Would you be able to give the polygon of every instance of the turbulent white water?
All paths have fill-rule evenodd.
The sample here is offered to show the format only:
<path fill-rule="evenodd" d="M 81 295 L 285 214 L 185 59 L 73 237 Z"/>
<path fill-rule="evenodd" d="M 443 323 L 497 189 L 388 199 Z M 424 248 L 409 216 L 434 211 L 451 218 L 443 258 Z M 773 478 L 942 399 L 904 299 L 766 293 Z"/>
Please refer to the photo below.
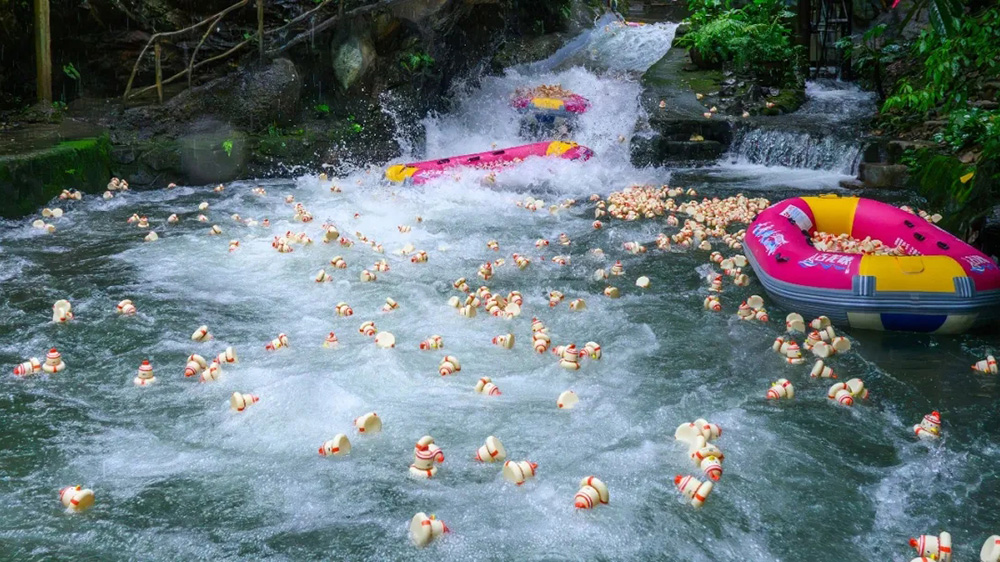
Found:
<path fill-rule="evenodd" d="M 28 221 L 4 222 L 0 231 L 0 362 L 8 366 L 57 345 L 70 368 L 58 377 L 0 378 L 0 558 L 371 560 L 910 560 L 906 537 L 948 528 L 964 560 L 995 526 L 996 412 L 987 408 L 997 389 L 969 375 L 967 358 L 985 352 L 983 341 L 854 335 L 858 351 L 833 361 L 841 376 L 863 376 L 876 398 L 849 411 L 826 404 L 825 385 L 808 379 L 808 367 L 787 367 L 768 348 L 781 329 L 702 311 L 703 285 L 694 269 L 706 262 L 706 252 L 624 255 L 621 243 L 671 231 L 655 221 L 593 229 L 591 208 L 584 203 L 554 215 L 515 207 L 528 194 L 553 202 L 619 189 L 631 182 L 667 182 L 670 170 L 634 170 L 628 162 L 627 140 L 640 113 L 634 76 L 570 67 L 560 70 L 515 70 L 462 95 L 455 112 L 424 121 L 428 158 L 518 143 L 516 119 L 506 98 L 518 86 L 557 81 L 594 102 L 573 137 L 598 153 L 586 164 L 532 159 L 485 187 L 472 171 L 416 188 L 387 185 L 378 166 L 339 178 L 340 195 L 315 177 L 229 185 L 222 194 L 194 186 L 72 203 L 51 236 L 29 228 Z M 682 502 L 673 485 L 674 474 L 699 474 L 672 437 L 675 426 L 701 416 L 723 425 L 724 476 L 702 511 Z M 508 259 L 488 285 L 496 293 L 520 290 L 526 301 L 519 319 L 462 318 L 446 304 L 460 275 L 477 287 L 476 267 L 499 256 Z M 684 173 L 684 182 L 712 195 L 753 188 L 772 194 L 824 187 L 824 174 L 792 169 L 797 182 L 721 169 Z M 543 319 L 556 343 L 599 341 L 605 357 L 573 373 L 529 349 L 531 316 Z M 474 451 L 491 433 L 503 440 L 511 459 L 538 462 L 538 477 L 519 488 L 502 481 L 498 466 L 472 462 Z M 326 220 L 354 239 L 356 231 L 385 245 L 383 256 L 361 243 L 345 248 L 318 243 L 281 255 L 270 246 L 273 235 L 304 230 L 317 240 Z M 187 354 L 215 355 L 232 344 L 241 358 L 217 383 L 201 384 L 181 377 Z M 431 433 L 447 455 L 439 475 L 429 482 L 408 479 L 414 441 Z M 424 551 L 408 544 L 406 524 L 420 510 L 444 519 L 453 532 Z M 602 57 L 655 42 L 665 52 L 672 26 L 622 29 Z M 934 407 L 945 413 L 947 438 L 939 448 L 913 443 L 908 427 Z M 584 513 L 571 505 L 580 478 L 594 474 L 610 485 L 612 503 Z M 58 487 L 80 483 L 97 491 L 97 506 L 82 516 L 66 516 L 55 498 Z M 621 300 L 606 299 L 590 274 L 620 258 L 625 265 Z M 785 375 L 799 387 L 795 402 L 775 406 L 761 399 L 770 381 Z M 347 459 L 318 457 L 317 446 L 342 431 L 355 446 Z M 380 350 L 357 329 L 367 319 L 397 336 L 396 349 Z M 351 430 L 353 418 L 375 410 L 385 423 L 382 434 L 364 437 Z M 48 324 L 52 301 L 70 298 L 78 318 L 68 325 Z M 159 383 L 137 390 L 130 381 L 143 358 L 153 362 Z M 255 392 L 262 401 L 237 415 L 226 404 L 232 391 Z M 133 212 L 148 215 L 161 240 L 143 244 L 145 232 L 125 223 Z M 384 257 L 392 266 L 373 283 L 360 283 L 359 272 Z M 445 352 L 461 359 L 461 373 L 443 378 L 435 370 Z M 476 395 L 472 387 L 481 376 L 490 376 L 503 392 L 498 398 Z M 431 255 L 420 265 L 392 253 L 408 242 Z M 572 412 L 556 409 L 556 396 L 575 389 L 582 403 Z M 316 217 L 311 224 L 294 223 L 288 194 Z M 131 297 L 140 311 L 134 319 L 115 316 L 114 304 Z M 722 294 L 727 312 L 760 286 Z M 434 333 L 444 337 L 444 350 L 420 351 L 417 343 Z M 491 345 L 490 338 L 510 331 L 517 337 L 513 351 Z M 267 353 L 264 343 L 286 332 L 291 348 Z M 217 339 L 199 345 L 188 338 L 203 323 Z M 243 226 L 231 214 L 272 221 L 272 228 Z M 524 272 L 510 265 L 513 251 L 534 260 Z M 355 315 L 339 319 L 332 310 L 339 300 L 351 304 Z M 208 224 L 195 221 L 200 201 L 210 202 Z M 337 350 L 320 347 L 331 329 L 342 342 Z M 550 309 L 546 294 L 564 291 L 566 302 Z M 330 284 L 311 280 L 322 266 L 336 279 Z M 386 296 L 400 302 L 399 311 L 379 313 Z M 584 297 L 588 309 L 571 313 L 567 301 Z M 557 254 L 572 255 L 567 267 L 543 260 Z M 350 266 L 336 271 L 327 262 L 339 253 Z M 639 274 L 653 279 L 648 292 L 633 286 Z M 207 236 L 210 224 L 221 225 L 223 236 Z M 182 215 L 178 226 L 164 223 L 173 211 Z M 561 232 L 573 239 L 567 248 L 555 242 Z M 545 250 L 534 248 L 538 237 L 553 241 Z M 265 197 L 250 194 L 256 184 L 268 189 Z M 588 253 L 603 247 L 608 260 Z"/>

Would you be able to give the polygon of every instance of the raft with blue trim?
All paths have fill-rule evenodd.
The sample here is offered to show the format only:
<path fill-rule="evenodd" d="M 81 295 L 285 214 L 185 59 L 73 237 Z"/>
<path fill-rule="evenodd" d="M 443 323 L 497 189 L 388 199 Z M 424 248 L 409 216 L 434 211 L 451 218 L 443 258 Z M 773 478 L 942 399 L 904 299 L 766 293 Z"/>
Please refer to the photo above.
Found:
<path fill-rule="evenodd" d="M 748 259 L 768 293 L 782 306 L 806 315 L 826 315 L 837 323 L 863 329 L 947 333 L 959 333 L 1000 321 L 1000 268 L 986 255 L 928 221 L 891 205 L 869 199 L 825 195 L 789 199 L 773 205 L 759 214 L 748 228 L 744 242 Z M 834 234 L 845 233 L 859 239 L 870 236 L 906 250 L 905 256 L 851 254 L 816 250 L 812 245 L 812 234 L 818 231 Z"/>

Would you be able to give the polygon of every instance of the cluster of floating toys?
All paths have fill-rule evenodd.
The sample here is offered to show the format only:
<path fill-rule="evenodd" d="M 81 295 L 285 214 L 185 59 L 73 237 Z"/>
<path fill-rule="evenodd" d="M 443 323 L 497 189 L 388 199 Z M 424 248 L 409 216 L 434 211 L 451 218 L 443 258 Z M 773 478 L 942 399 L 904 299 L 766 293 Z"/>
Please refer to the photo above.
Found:
<path fill-rule="evenodd" d="M 845 233 L 837 234 L 815 231 L 812 235 L 812 244 L 816 251 L 852 254 L 901 256 L 910 255 L 917 255 L 913 249 L 901 244 L 890 246 L 878 239 L 874 239 L 867 235 L 864 239 L 857 239 Z"/>
<path fill-rule="evenodd" d="M 54 374 L 59 373 L 65 370 L 66 364 L 62 359 L 61 353 L 55 348 L 51 348 L 46 355 L 44 363 L 34 357 L 14 367 L 13 374 L 17 376 L 26 376 L 43 372 L 50 374 Z"/>
<path fill-rule="evenodd" d="M 681 228 L 675 235 L 659 234 L 656 241 L 658 249 L 669 249 L 673 246 L 711 250 L 710 237 L 721 238 L 728 247 L 739 250 L 744 230 L 729 234 L 726 229 L 732 222 L 748 223 L 769 202 L 744 196 L 678 203 L 673 198 L 698 196 L 696 192 L 679 188 L 636 186 L 611 195 L 606 202 L 597 198 L 596 216 L 630 221 L 667 215 L 666 225 Z M 723 452 L 712 442 L 722 434 L 718 426 L 701 419 L 678 427 L 674 438 L 687 444 L 689 456 L 706 477 L 704 482 L 690 475 L 675 477 L 676 488 L 697 508 L 703 505 L 722 475 Z M 828 319 L 820 317 L 806 325 L 801 316 L 793 313 L 786 318 L 787 331 L 804 333 L 803 347 L 818 357 L 810 375 L 815 378 L 838 378 L 823 360 L 850 349 L 850 341 L 836 334 Z M 453 287 L 465 294 L 465 300 L 451 297 L 463 316 L 474 317 L 476 308 L 482 307 L 492 316 L 510 318 L 519 315 L 523 299 L 517 290 L 501 297 L 484 286 L 474 292 L 463 277 Z M 589 341 L 581 349 L 572 343 L 553 347 L 547 328 L 538 318 L 532 318 L 532 347 L 540 354 L 551 349 L 564 369 L 579 370 L 581 359 L 601 360 L 601 346 Z M 502 478 L 519 486 L 536 477 L 538 464 L 527 460 L 509 460 L 502 442 L 491 434 L 477 450 L 473 459 L 486 463 L 503 462 Z M 429 434 L 416 441 L 410 475 L 424 479 L 434 477 L 445 456 Z M 208 362 L 196 353 L 187 358 L 185 377 L 198 376 L 202 382 L 218 380 L 222 365 L 238 361 L 231 346 Z M 599 479 L 590 475 L 580 481 L 574 499 L 575 508 L 590 509 L 609 502 L 608 487 Z M 420 512 L 411 520 L 410 535 L 417 546 L 426 545 L 449 530 L 442 521 Z M 921 556 L 945 562 L 950 561 L 950 536 L 944 532 L 939 537 L 925 536 L 910 541 Z M 845 406 L 869 396 L 862 380 L 856 378 L 831 386 L 827 397 Z M 708 259 L 738 286 L 748 284 L 742 270 L 748 263 L 742 254 L 727 258 L 714 251 Z M 66 368 L 57 349 L 52 348 L 43 364 L 35 357 L 15 367 L 14 374 L 21 376 L 43 371 L 56 374 Z M 841 251 L 852 244 L 862 253 L 896 252 L 877 240 L 856 241 L 818 236 L 816 243 Z M 60 490 L 60 499 L 67 508 L 79 512 L 93 505 L 94 492 L 78 486 Z M 353 449 L 347 435 L 339 433 L 318 448 L 321 457 L 344 457 Z M 740 318 L 769 322 L 762 297 L 751 295 L 736 311 Z M 378 331 L 374 321 L 365 321 L 358 332 L 373 338 L 379 348 L 394 348 L 396 339 L 390 332 Z M 793 339 L 779 337 L 773 347 L 792 364 L 803 364 L 802 350 Z M 940 414 L 934 411 L 913 429 L 920 439 L 940 438 Z M 291 252 L 291 244 L 312 244 L 306 233 L 286 232 L 271 244 L 281 253 Z M 372 411 L 353 420 L 359 434 L 380 433 L 383 421 Z M 710 276 L 712 294 L 705 299 L 706 309 L 721 311 L 722 274 Z M 787 379 L 779 379 L 766 394 L 769 399 L 793 399 L 795 389 Z M 330 224 L 324 224 L 322 239 L 325 244 L 336 243 L 349 248 L 355 243 Z M 235 391 L 230 398 L 230 407 L 238 413 L 259 402 L 259 396 Z M 157 381 L 150 360 L 143 360 L 133 381 L 136 386 L 148 386 Z M 983 561 L 1000 562 L 1000 537 L 991 537 L 983 547 Z M 63 323 L 73 319 L 71 303 L 63 300 L 53 306 L 53 322 Z M 445 355 L 437 369 L 442 376 L 460 373 L 462 366 L 455 356 Z M 489 397 L 502 394 L 490 376 L 477 380 L 474 391 Z M 375 272 L 389 272 L 389 262 L 382 259 L 360 273 L 360 281 L 376 281 Z M 557 408 L 571 410 L 580 402 L 576 393 L 568 389 L 557 397 Z M 505 264 L 501 259 L 480 265 L 478 275 L 486 282 Z M 426 263 L 428 255 L 408 244 L 396 254 L 411 257 L 411 263 Z M 594 279 L 602 280 L 626 274 L 620 260 L 607 270 L 599 269 Z M 434 334 L 418 344 L 421 350 L 443 349 L 443 338 Z M 516 336 L 510 332 L 493 337 L 494 345 L 512 350 Z M 975 371 L 997 374 L 996 360 L 991 356 L 973 366 Z M 300 203 L 295 204 L 293 221 L 312 222 L 312 214 Z M 135 315 L 137 310 L 131 300 L 122 300 L 115 309 L 119 315 Z M 638 241 L 624 242 L 622 250 L 635 256 L 647 251 Z M 281 334 L 264 347 L 273 351 L 289 346 L 287 335 Z M 206 325 L 192 333 L 192 341 L 203 342 L 213 339 Z M 530 198 L 519 205 L 532 211 L 546 208 L 544 201 Z M 553 308 L 567 299 L 563 293 L 551 290 L 548 301 Z M 512 255 L 514 265 L 523 271 L 532 260 L 516 253 Z M 382 245 L 357 232 L 356 238 L 382 254 Z M 345 302 L 336 304 L 335 314 L 342 317 L 354 314 Z M 569 310 L 582 311 L 587 307 L 583 298 L 569 300 Z M 553 214 L 576 203 L 569 200 L 547 207 Z M 135 214 L 129 222 L 149 229 L 148 218 Z M 335 256 L 329 264 L 336 269 L 348 268 L 343 256 Z M 387 297 L 382 312 L 398 309 L 396 300 Z M 333 348 L 339 341 L 331 331 L 322 345 Z M 332 280 L 323 268 L 315 277 L 316 283 Z M 643 275 L 636 280 L 636 287 L 649 288 L 649 278 Z M 558 237 L 558 245 L 569 246 L 572 240 L 563 232 Z M 618 288 L 607 286 L 604 295 L 615 298 L 620 295 Z M 555 256 L 551 261 L 561 265 L 569 264 L 569 256 Z M 489 250 L 499 252 L 500 244 L 494 239 L 486 243 Z M 127 190 L 127 183 L 119 181 L 108 191 Z M 535 247 L 539 249 L 549 246 L 549 240 L 539 238 Z M 411 232 L 411 226 L 401 224 L 397 229 L 403 234 Z M 214 224 L 209 234 L 221 235 L 222 228 Z M 230 241 L 230 251 L 239 247 L 239 240 Z M 63 213 L 57 209 L 47 215 L 57 218 Z M 210 207 L 206 201 L 198 209 L 205 212 Z M 595 249 L 592 254 L 603 258 L 603 251 Z M 266 195 L 262 188 L 254 189 L 256 195 Z M 156 240 L 156 233 L 151 231 L 146 238 Z M 680 224 L 677 215 L 689 216 Z M 595 220 L 595 229 L 604 226 Z"/>
<path fill-rule="evenodd" d="M 742 320 L 754 320 L 765 323 L 769 322 L 769 317 L 767 311 L 764 306 L 763 298 L 758 295 L 751 295 L 748 299 L 742 302 L 737 311 L 737 316 Z"/>

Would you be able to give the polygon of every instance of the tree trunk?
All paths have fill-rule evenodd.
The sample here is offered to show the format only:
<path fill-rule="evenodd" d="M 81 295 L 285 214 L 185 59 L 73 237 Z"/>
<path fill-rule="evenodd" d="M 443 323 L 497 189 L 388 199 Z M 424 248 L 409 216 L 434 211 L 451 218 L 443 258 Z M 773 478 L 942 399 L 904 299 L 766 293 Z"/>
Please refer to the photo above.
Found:
<path fill-rule="evenodd" d="M 50 9 L 49 0 L 34 0 L 34 27 L 37 80 L 37 96 L 39 101 L 52 101 L 52 74 L 50 28 Z"/>

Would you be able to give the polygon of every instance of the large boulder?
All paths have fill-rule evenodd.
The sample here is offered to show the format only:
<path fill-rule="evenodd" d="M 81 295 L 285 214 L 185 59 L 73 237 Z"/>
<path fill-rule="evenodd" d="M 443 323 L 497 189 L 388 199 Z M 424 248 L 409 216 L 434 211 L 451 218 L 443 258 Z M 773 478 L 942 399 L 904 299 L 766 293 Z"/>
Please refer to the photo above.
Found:
<path fill-rule="evenodd" d="M 181 92 L 162 106 L 150 106 L 130 109 L 126 113 L 126 122 L 131 122 L 135 127 L 144 129 L 152 127 L 154 133 L 178 136 L 186 132 L 188 123 L 204 118 L 224 121 L 237 128 L 250 131 L 261 130 L 272 124 L 281 126 L 293 124 L 298 117 L 302 84 L 301 78 L 292 62 L 284 58 L 279 58 L 264 66 L 251 67 Z"/>
<path fill-rule="evenodd" d="M 376 57 L 376 52 L 370 37 L 365 28 L 342 36 L 339 40 L 334 41 L 332 49 L 334 73 L 341 88 L 346 92 L 362 78 L 372 65 Z"/>
<path fill-rule="evenodd" d="M 302 81 L 294 65 L 288 58 L 278 58 L 266 67 L 241 74 L 235 89 L 231 89 L 223 99 L 229 109 L 230 118 L 233 123 L 255 130 L 271 124 L 286 125 L 293 123 L 297 118 Z"/>

